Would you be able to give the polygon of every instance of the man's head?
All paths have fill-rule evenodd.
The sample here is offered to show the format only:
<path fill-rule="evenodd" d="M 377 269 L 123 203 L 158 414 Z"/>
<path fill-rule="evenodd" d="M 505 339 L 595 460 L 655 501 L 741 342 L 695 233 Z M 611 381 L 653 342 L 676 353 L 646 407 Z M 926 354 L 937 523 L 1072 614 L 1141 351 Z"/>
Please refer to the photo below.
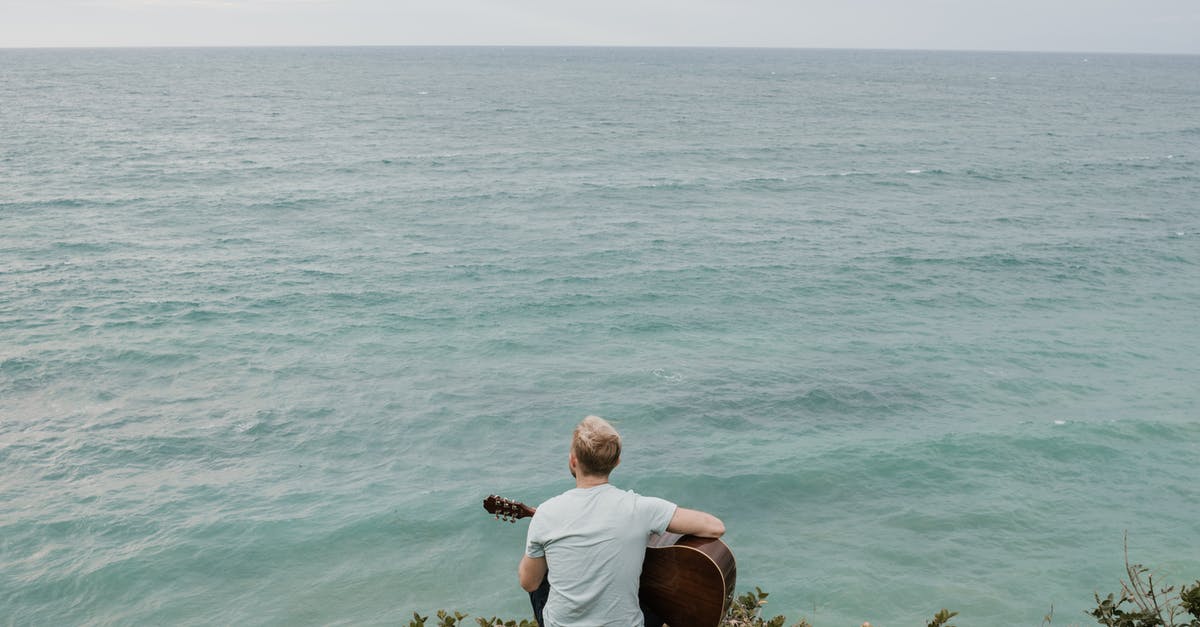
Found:
<path fill-rule="evenodd" d="M 621 445 L 620 434 L 605 420 L 596 416 L 588 416 L 578 424 L 574 431 L 571 448 L 572 470 L 574 476 L 576 468 L 582 475 L 601 477 L 607 477 L 620 461 Z"/>

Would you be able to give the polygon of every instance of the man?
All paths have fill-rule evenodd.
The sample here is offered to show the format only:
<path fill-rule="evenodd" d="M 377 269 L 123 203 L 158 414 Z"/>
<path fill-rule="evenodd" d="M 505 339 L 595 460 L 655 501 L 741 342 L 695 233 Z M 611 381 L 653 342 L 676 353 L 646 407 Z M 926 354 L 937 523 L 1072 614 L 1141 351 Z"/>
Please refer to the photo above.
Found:
<path fill-rule="evenodd" d="M 704 512 L 682 508 L 662 499 L 642 496 L 618 489 L 609 483 L 609 475 L 620 462 L 621 440 L 615 428 L 601 417 L 588 416 L 575 428 L 569 455 L 569 469 L 576 482 L 576 487 L 539 505 L 528 529 L 526 551 L 517 571 L 522 588 L 531 593 L 536 618 L 542 627 L 642 627 L 647 623 L 638 602 L 638 586 L 649 535 L 665 531 L 715 538 L 722 536 L 726 530 L 721 520 Z"/>

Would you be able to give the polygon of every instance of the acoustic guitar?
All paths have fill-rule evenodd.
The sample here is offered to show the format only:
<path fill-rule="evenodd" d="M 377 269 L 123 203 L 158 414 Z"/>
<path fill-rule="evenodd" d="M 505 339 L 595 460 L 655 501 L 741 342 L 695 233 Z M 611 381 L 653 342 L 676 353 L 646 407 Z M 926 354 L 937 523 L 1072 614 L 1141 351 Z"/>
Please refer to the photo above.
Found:
<path fill-rule="evenodd" d="M 672 627 L 717 627 L 726 613 L 733 597 L 736 578 L 736 562 L 728 546 L 719 539 L 676 534 L 668 532 L 649 536 L 640 583 L 640 601 Z M 536 510 L 522 503 L 492 495 L 483 500 L 484 509 L 498 519 L 511 522 L 534 515 Z"/>

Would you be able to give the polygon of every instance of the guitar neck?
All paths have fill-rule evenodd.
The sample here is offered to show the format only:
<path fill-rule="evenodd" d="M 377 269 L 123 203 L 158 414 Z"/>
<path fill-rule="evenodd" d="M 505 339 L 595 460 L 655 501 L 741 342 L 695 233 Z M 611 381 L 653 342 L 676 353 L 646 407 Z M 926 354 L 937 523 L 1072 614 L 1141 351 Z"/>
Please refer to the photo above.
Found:
<path fill-rule="evenodd" d="M 515 501 L 494 495 L 491 495 L 484 499 L 483 504 L 484 509 L 489 513 L 493 514 L 498 519 L 513 522 L 522 518 L 531 517 L 535 514 L 536 509 L 520 502 Z"/>

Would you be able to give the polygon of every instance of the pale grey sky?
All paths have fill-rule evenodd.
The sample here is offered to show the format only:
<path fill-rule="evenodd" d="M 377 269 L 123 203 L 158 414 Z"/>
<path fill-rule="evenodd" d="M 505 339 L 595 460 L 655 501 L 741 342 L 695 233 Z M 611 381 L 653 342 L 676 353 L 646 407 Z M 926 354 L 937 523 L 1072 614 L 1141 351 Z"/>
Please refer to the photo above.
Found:
<path fill-rule="evenodd" d="M 0 47 L 89 46 L 332 45 L 568 45 L 721 46 L 1002 50 L 1179 53 L 1200 54 L 1200 0 L 648 0 L 0 0 Z"/>

